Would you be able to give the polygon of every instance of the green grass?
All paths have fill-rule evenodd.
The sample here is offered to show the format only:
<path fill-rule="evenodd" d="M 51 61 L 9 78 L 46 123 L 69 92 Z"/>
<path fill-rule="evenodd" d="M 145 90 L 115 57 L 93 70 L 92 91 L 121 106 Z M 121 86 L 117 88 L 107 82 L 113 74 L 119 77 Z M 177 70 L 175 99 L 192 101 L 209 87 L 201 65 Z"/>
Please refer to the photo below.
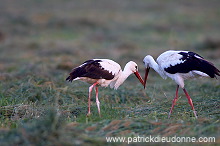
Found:
<path fill-rule="evenodd" d="M 91 109 L 92 115 L 87 118 L 87 100 L 89 84 L 78 81 L 71 83 L 66 82 L 65 80 L 72 68 L 77 66 L 87 59 L 96 58 L 107 58 L 115 60 L 123 67 L 128 61 L 133 60 L 138 64 L 140 73 L 144 76 L 144 67 L 142 60 L 148 53 L 156 58 L 161 53 L 170 49 L 195 51 L 212 62 L 220 69 L 220 57 L 219 2 L 214 0 L 208 1 L 176 2 L 171 0 L 164 2 L 159 0 L 155 1 L 146 1 L 142 0 L 118 2 L 96 0 L 96 3 L 88 1 L 39 1 L 5 2 L 1 4 L 0 37 L 0 145 L 105 145 L 126 145 L 126 143 L 107 143 L 105 137 L 112 136 L 134 137 L 139 136 L 184 136 L 199 137 L 203 136 L 216 138 L 216 142 L 207 144 L 219 144 L 220 136 L 220 87 L 219 80 L 207 78 L 189 80 L 185 82 L 185 86 L 192 98 L 198 114 L 198 119 L 195 118 L 184 94 L 180 88 L 179 97 L 170 119 L 167 119 L 177 85 L 170 79 L 164 80 L 151 69 L 146 89 L 143 88 L 134 75 L 130 76 L 118 90 L 107 88 L 99 88 L 99 97 L 101 104 L 101 111 L 102 117 L 99 117 L 95 101 L 95 93 L 93 92 Z M 175 145 L 179 143 L 165 143 L 169 145 Z M 162 143 L 150 143 L 159 146 Z"/>

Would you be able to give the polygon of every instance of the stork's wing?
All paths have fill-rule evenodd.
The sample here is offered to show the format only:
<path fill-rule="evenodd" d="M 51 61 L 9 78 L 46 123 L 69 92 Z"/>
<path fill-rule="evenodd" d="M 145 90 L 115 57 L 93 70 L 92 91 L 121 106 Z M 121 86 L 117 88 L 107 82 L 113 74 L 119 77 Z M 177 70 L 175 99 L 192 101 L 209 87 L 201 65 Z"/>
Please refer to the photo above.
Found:
<path fill-rule="evenodd" d="M 107 70 L 104 69 L 100 64 L 100 62 L 103 60 L 88 60 L 83 63 L 83 64 L 78 67 L 74 68 L 69 75 L 70 75 L 66 80 L 72 81 L 74 79 L 78 77 L 86 77 L 94 79 L 103 79 L 110 80 L 114 78 L 114 75 Z"/>
<path fill-rule="evenodd" d="M 182 52 L 178 53 L 183 56 L 182 57 L 181 59 L 180 57 L 181 63 L 169 66 L 169 67 L 163 69 L 167 72 L 171 74 L 180 73 L 187 73 L 191 71 L 200 71 L 207 74 L 208 75 L 212 78 L 216 77 L 216 75 L 220 76 L 220 71 L 210 62 L 204 59 L 204 58 L 197 54 L 193 52 Z"/>

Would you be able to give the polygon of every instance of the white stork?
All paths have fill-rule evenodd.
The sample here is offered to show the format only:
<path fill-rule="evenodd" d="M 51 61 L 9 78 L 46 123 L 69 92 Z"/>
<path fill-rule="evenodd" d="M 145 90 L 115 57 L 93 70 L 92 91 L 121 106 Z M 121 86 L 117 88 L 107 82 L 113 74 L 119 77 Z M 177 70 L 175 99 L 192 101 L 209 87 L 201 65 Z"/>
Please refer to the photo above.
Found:
<path fill-rule="evenodd" d="M 91 59 L 93 60 L 88 60 L 86 61 L 81 65 L 75 68 L 73 68 L 69 75 L 66 79 L 67 80 L 71 82 L 74 80 L 81 80 L 88 83 L 93 84 L 89 87 L 88 106 L 88 112 L 87 116 L 89 116 L 91 112 L 90 111 L 90 102 L 91 94 L 93 87 L 95 87 L 96 95 L 96 102 L 98 110 L 99 115 L 101 116 L 100 111 L 100 103 L 98 97 L 98 86 L 107 87 L 109 84 L 111 88 L 117 89 L 125 80 L 126 80 L 128 76 L 134 73 L 141 83 L 144 85 L 144 82 L 138 71 L 138 67 L 136 63 L 132 61 L 129 61 L 125 66 L 123 72 L 119 64 L 111 60 L 107 59 Z"/>
<path fill-rule="evenodd" d="M 163 78 L 165 79 L 168 77 L 175 81 L 177 83 L 177 87 L 175 97 L 173 100 L 171 108 L 168 117 L 169 118 L 171 114 L 175 104 L 178 98 L 178 92 L 179 86 L 182 88 L 188 100 L 188 102 L 191 106 L 195 116 L 197 119 L 197 115 L 195 110 L 193 104 L 192 100 L 184 87 L 184 80 L 190 78 L 198 77 L 200 76 L 205 77 L 209 77 L 213 78 L 217 76 L 216 75 L 220 76 L 220 72 L 213 64 L 194 52 L 186 51 L 176 51 L 170 50 L 163 53 L 157 58 L 157 62 L 156 63 L 152 56 L 148 55 L 143 60 L 146 70 L 144 82 L 144 88 L 146 85 L 146 83 L 149 70 L 152 68 Z"/>

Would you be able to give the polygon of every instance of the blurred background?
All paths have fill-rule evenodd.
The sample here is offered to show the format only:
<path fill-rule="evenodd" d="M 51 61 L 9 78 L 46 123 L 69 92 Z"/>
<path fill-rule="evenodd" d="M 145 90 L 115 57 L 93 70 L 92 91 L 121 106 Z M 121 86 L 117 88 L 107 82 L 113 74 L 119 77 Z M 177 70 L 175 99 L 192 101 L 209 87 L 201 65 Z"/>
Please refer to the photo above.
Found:
<path fill-rule="evenodd" d="M 108 58 L 116 61 L 123 66 L 127 61 L 132 60 L 136 61 L 143 68 L 142 61 L 143 57 L 150 54 L 156 57 L 163 52 L 170 49 L 195 51 L 206 58 L 214 59 L 219 63 L 220 49 L 220 34 L 219 30 L 220 22 L 219 16 L 220 12 L 219 8 L 220 4 L 219 0 L 212 0 L 208 1 L 202 0 L 186 1 L 182 0 L 178 1 L 168 0 L 169 1 L 151 0 L 139 0 L 135 1 L 131 0 L 108 1 L 98 0 L 93 1 L 85 0 L 49 0 L 45 1 L 39 0 L 24 0 L 20 1 L 12 0 L 0 0 L 0 55 L 1 61 L 0 68 L 1 72 L 5 72 L 6 70 L 17 71 L 21 68 L 35 68 L 40 64 L 49 67 L 54 67 L 60 69 L 69 69 L 81 63 L 85 60 L 93 58 Z"/>
<path fill-rule="evenodd" d="M 91 141 L 90 137 L 98 137 L 98 142 L 103 135 L 117 135 L 142 134 L 181 135 L 202 136 L 219 136 L 219 102 L 220 90 L 219 80 L 204 79 L 195 82 L 191 81 L 186 85 L 201 119 L 196 122 L 192 120 L 192 113 L 186 99 L 181 99 L 176 106 L 171 121 L 167 120 L 167 116 L 175 90 L 175 83 L 170 80 L 164 80 L 153 71 L 150 72 L 148 85 L 145 91 L 133 75 L 116 91 L 108 88 L 100 88 L 101 111 L 106 114 L 99 118 L 94 98 L 91 111 L 95 114 L 89 120 L 96 128 L 89 127 L 85 123 L 89 121 L 85 116 L 87 109 L 87 96 L 88 84 L 79 82 L 67 83 L 65 80 L 72 68 L 77 66 L 86 60 L 94 58 L 106 58 L 114 60 L 120 64 L 123 68 L 126 63 L 131 60 L 135 61 L 139 66 L 140 73 L 144 76 L 144 66 L 142 61 L 145 56 L 149 54 L 156 58 L 165 51 L 170 49 L 194 51 L 215 64 L 220 69 L 220 0 L 195 0 L 191 1 L 181 0 L 92 0 L 0 0 L 0 130 L 0 134 L 9 132 L 11 128 L 18 128 L 18 133 L 11 136 L 0 136 L 6 144 L 24 144 L 30 135 L 33 139 L 27 142 L 34 144 L 44 139 L 54 144 L 72 144 L 84 138 Z M 52 106 L 62 114 L 62 120 L 71 125 L 57 124 L 56 115 L 45 114 L 46 109 Z M 49 115 L 45 120 L 38 121 L 38 117 Z M 51 135 L 48 126 L 55 134 L 48 138 L 47 135 Z M 83 133 L 85 137 L 79 137 L 77 133 Z M 26 122 L 35 122 L 25 127 Z M 125 121 L 119 121 L 115 123 L 114 119 L 121 119 Z M 46 135 L 42 135 L 40 130 L 45 131 Z M 180 97 L 185 95 L 180 91 Z M 20 137 L 15 139 L 15 135 Z M 40 143 L 44 145 L 49 143 Z M 60 139 L 56 138 L 61 135 Z"/>

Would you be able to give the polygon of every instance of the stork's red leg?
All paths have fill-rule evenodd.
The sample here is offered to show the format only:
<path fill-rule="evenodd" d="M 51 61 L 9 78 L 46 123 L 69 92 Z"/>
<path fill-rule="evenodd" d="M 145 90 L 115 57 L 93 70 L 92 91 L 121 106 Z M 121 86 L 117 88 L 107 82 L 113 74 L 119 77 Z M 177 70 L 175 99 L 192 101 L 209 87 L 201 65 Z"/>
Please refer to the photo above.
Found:
<path fill-rule="evenodd" d="M 174 107 L 174 104 L 175 106 L 177 99 L 178 101 L 178 93 L 179 85 L 177 85 L 175 97 L 172 102 L 172 105 L 169 113 L 168 118 L 170 118 L 170 116 Z"/>
<path fill-rule="evenodd" d="M 188 102 L 191 106 L 195 116 L 197 119 L 197 115 L 193 104 L 192 100 L 189 95 L 185 88 L 183 88 L 183 90 L 188 100 Z"/>
<path fill-rule="evenodd" d="M 87 116 L 89 116 L 91 114 L 90 109 L 91 101 L 90 103 L 92 89 L 93 87 L 93 85 L 89 87 L 89 91 L 88 102 L 88 111 Z"/>
<path fill-rule="evenodd" d="M 90 102 L 91 98 L 91 94 L 93 87 L 97 85 L 99 83 L 97 82 L 95 83 L 89 87 L 89 91 L 88 102 L 88 111 L 87 115 L 88 117 L 91 113 L 90 109 L 91 101 Z"/>
<path fill-rule="evenodd" d="M 98 97 L 98 87 L 96 85 L 95 89 L 96 93 L 96 101 L 99 115 L 101 118 L 100 109 L 100 103 Z"/>

